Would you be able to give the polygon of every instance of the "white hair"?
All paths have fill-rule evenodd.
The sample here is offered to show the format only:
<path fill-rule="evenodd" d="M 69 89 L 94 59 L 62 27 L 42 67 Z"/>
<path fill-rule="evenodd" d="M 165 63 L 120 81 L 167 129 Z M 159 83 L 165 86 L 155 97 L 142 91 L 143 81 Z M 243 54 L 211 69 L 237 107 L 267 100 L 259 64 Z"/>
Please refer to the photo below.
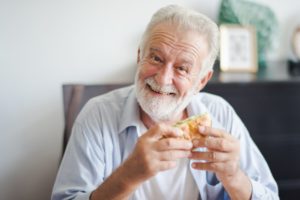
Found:
<path fill-rule="evenodd" d="M 213 66 L 218 54 L 219 48 L 219 31 L 218 27 L 215 22 L 210 19 L 204 15 L 200 13 L 190 9 L 181 6 L 175 5 L 169 5 L 158 10 L 152 17 L 142 37 L 140 45 L 141 56 L 143 56 L 144 49 L 153 28 L 157 25 L 161 23 L 168 23 L 179 27 L 187 30 L 191 30 L 196 32 L 206 37 L 208 46 L 209 53 L 207 58 L 203 61 L 200 72 L 199 77 L 202 78 L 208 71 L 212 70 Z"/>

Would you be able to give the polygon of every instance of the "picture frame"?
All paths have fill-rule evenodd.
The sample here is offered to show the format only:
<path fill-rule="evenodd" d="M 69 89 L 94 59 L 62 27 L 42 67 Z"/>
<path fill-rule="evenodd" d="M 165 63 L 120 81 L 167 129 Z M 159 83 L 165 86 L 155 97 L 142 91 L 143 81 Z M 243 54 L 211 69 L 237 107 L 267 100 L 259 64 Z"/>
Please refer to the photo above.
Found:
<path fill-rule="evenodd" d="M 224 24 L 220 26 L 220 67 L 221 71 L 244 72 L 249 72 L 256 73 L 258 69 L 257 52 L 257 48 L 256 31 L 253 26 L 246 26 L 231 24 Z"/>
<path fill-rule="evenodd" d="M 296 57 L 297 60 L 300 61 L 300 25 L 297 27 L 296 27 L 292 35 L 292 48 L 293 52 Z"/>

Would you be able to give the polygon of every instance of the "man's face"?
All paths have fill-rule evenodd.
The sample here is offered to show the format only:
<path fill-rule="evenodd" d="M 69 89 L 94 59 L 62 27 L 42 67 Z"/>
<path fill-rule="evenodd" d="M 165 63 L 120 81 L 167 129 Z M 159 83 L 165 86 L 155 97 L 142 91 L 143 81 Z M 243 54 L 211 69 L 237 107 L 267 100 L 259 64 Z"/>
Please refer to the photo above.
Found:
<path fill-rule="evenodd" d="M 204 37 L 193 31 L 183 31 L 175 26 L 164 24 L 158 24 L 152 31 L 144 47 L 143 52 L 139 53 L 138 65 L 139 65 L 136 76 L 137 98 L 140 105 L 145 112 L 155 121 L 162 121 L 170 120 L 184 110 L 190 101 L 193 94 L 197 93 L 199 88 L 201 88 L 201 82 L 199 75 L 203 60 L 208 56 L 207 45 Z"/>

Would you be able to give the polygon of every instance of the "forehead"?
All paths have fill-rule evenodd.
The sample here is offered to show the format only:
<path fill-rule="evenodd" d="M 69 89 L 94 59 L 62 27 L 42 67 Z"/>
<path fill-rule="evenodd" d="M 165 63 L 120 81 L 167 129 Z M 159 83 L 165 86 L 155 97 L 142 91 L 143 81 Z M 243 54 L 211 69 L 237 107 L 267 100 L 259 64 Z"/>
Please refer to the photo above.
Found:
<path fill-rule="evenodd" d="M 155 26 L 150 32 L 146 46 L 146 48 L 158 48 L 161 50 L 168 50 L 179 51 L 183 54 L 194 57 L 201 57 L 206 56 L 208 51 L 206 37 L 194 31 L 181 28 L 181 27 L 169 24 L 163 23 Z"/>

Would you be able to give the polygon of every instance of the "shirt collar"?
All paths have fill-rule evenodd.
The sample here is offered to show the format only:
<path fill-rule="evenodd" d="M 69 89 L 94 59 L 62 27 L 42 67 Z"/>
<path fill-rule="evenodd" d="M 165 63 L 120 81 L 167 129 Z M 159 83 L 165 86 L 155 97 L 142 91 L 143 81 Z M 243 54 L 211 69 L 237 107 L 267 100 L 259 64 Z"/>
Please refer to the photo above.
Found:
<path fill-rule="evenodd" d="M 207 108 L 206 107 L 201 101 L 201 95 L 199 95 L 199 93 L 195 95 L 192 98 L 190 103 L 188 104 L 187 109 L 188 116 L 190 117 L 194 115 L 197 115 L 202 114 L 208 112 Z"/>
<path fill-rule="evenodd" d="M 131 126 L 138 127 L 140 123 L 140 116 L 138 103 L 136 97 L 135 90 L 135 86 L 132 86 L 127 99 L 126 100 L 124 106 L 123 111 L 121 114 L 119 126 L 119 133 L 125 132 L 124 131 L 125 129 Z"/>

